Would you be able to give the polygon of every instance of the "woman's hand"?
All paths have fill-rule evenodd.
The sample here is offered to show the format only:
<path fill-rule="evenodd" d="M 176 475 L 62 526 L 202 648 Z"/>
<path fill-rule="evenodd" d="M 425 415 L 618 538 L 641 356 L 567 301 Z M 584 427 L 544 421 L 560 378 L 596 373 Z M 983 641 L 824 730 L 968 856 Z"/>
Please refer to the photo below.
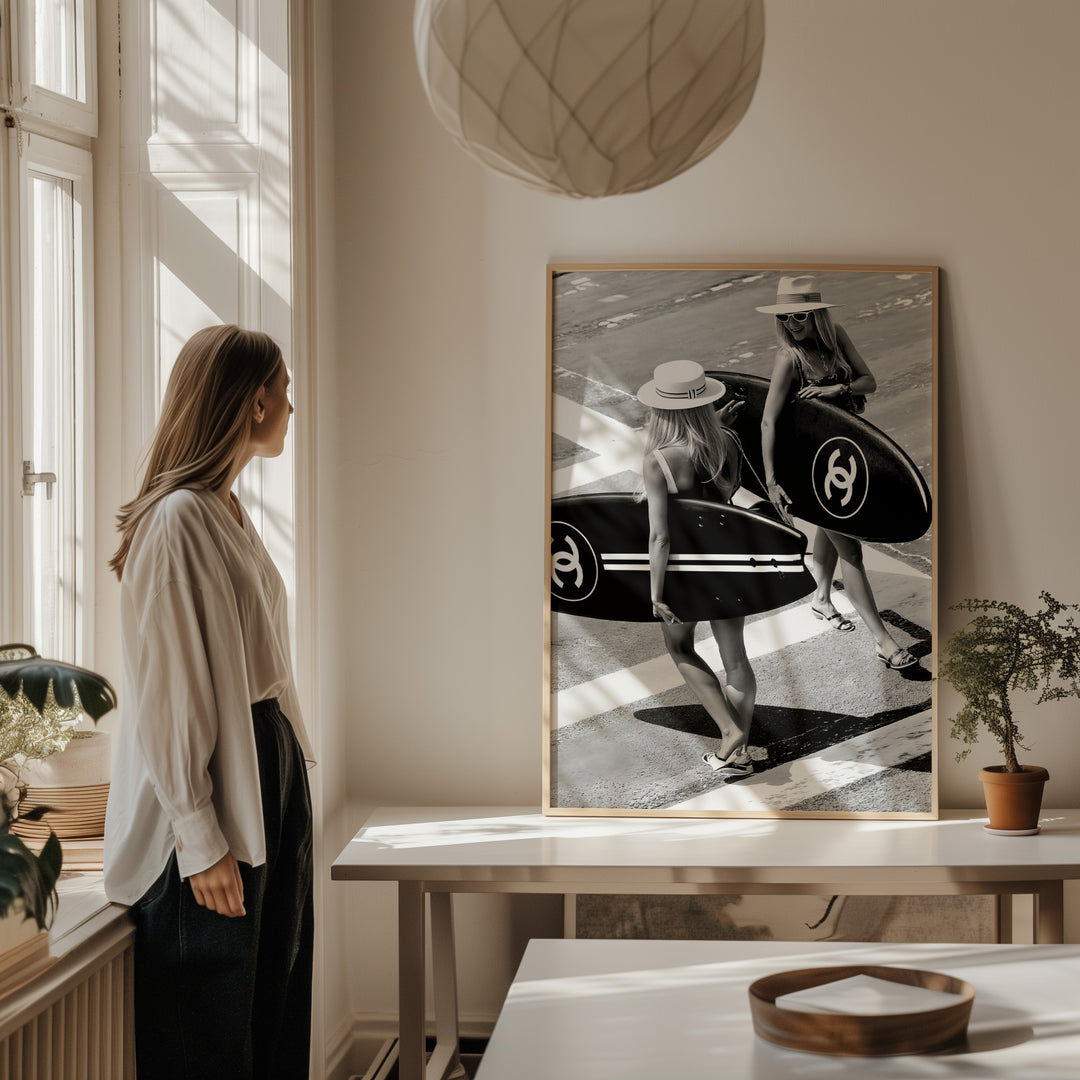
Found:
<path fill-rule="evenodd" d="M 739 413 L 745 404 L 745 400 L 740 398 L 735 398 L 725 404 L 717 410 L 719 420 L 722 425 L 729 428 L 737 418 Z"/>
<path fill-rule="evenodd" d="M 652 612 L 654 617 L 669 625 L 674 624 L 680 624 L 682 621 L 672 610 L 667 604 L 662 601 L 654 601 L 652 605 Z"/>
<path fill-rule="evenodd" d="M 805 399 L 812 398 L 834 399 L 848 392 L 848 387 L 841 383 L 827 385 L 807 385 L 797 392 L 796 397 Z"/>
<path fill-rule="evenodd" d="M 768 491 L 768 497 L 779 513 L 783 521 L 790 526 L 794 525 L 793 519 L 788 509 L 791 504 L 791 499 L 776 480 L 767 483 Z"/>
<path fill-rule="evenodd" d="M 226 917 L 238 917 L 246 914 L 243 902 L 243 885 L 236 859 L 231 853 L 227 853 L 217 863 L 205 870 L 191 875 L 189 880 L 195 899 L 198 904 Z"/>

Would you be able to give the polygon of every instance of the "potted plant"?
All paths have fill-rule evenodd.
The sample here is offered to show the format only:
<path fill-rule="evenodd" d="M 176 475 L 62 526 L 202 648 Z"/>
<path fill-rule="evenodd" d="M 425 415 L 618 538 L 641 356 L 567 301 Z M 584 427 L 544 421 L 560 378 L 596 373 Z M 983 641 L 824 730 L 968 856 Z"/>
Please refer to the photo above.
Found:
<path fill-rule="evenodd" d="M 0 789 L 0 913 L 0 920 L 34 921 L 39 934 L 47 929 L 54 911 L 55 886 L 62 864 L 61 844 L 52 830 L 37 855 L 11 829 L 12 819 L 19 816 L 19 767 L 27 759 L 42 758 L 63 749 L 74 735 L 73 725 L 84 713 L 96 721 L 116 705 L 115 693 L 106 679 L 82 668 L 41 658 L 31 646 L 19 644 L 0 646 Z M 36 821 L 49 811 L 45 806 L 20 815 L 27 821 Z"/>
<path fill-rule="evenodd" d="M 990 830 L 1010 834 L 1037 833 L 1043 787 L 1050 774 L 1043 766 L 1019 764 L 1017 753 L 1028 749 L 1014 711 L 1013 693 L 1035 694 L 1037 703 L 1080 695 L 1080 628 L 1074 620 L 1080 605 L 1063 604 L 1046 591 L 1040 592 L 1041 608 L 1033 613 L 1005 601 L 965 599 L 951 609 L 971 612 L 976 617 L 949 637 L 939 659 L 938 677 L 952 685 L 966 702 L 951 720 L 951 736 L 966 745 L 956 754 L 958 762 L 967 756 L 984 731 L 996 740 L 1004 756 L 1004 764 L 984 767 L 980 773 L 986 796 Z"/>

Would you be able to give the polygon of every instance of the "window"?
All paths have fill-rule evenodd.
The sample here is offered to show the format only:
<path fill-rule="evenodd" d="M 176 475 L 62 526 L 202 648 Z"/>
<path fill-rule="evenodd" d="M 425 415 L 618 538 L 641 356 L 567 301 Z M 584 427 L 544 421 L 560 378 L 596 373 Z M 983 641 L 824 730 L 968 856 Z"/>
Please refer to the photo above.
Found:
<path fill-rule="evenodd" d="M 39 118 L 68 130 L 94 136 L 97 132 L 94 0 L 8 0 L 9 48 L 12 72 L 9 103 L 27 116 Z"/>
<path fill-rule="evenodd" d="M 24 217 L 22 299 L 22 440 L 26 455 L 21 462 L 24 569 L 23 624 L 40 654 L 60 658 L 80 657 L 85 602 L 90 586 L 84 560 L 89 537 L 88 480 L 82 466 L 92 458 L 86 419 L 92 415 L 93 399 L 87 400 L 90 349 L 86 332 L 86 293 L 91 245 L 87 236 L 90 183 L 90 154 L 39 136 L 30 136 L 21 164 Z"/>
<path fill-rule="evenodd" d="M 83 664 L 92 610 L 92 518 L 90 484 L 93 473 L 92 198 L 92 159 L 85 136 L 96 128 L 94 78 L 88 50 L 93 41 L 92 3 L 87 0 L 9 0 L 1 9 L 0 68 L 0 246 L 0 446 L 0 641 L 26 641 L 46 656 Z"/>

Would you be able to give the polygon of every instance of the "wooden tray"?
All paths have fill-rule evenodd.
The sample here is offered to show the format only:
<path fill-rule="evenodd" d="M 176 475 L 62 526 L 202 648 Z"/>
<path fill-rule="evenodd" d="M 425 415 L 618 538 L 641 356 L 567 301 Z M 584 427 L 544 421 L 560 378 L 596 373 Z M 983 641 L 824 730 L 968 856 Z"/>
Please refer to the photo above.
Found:
<path fill-rule="evenodd" d="M 944 1049 L 964 1040 L 975 992 L 968 982 L 940 973 L 898 967 L 853 965 L 811 968 L 786 971 L 756 980 L 748 989 L 754 1030 L 760 1038 L 785 1048 L 812 1053 L 849 1056 L 886 1056 L 923 1053 Z M 916 1011 L 873 1015 L 788 1009 L 775 1004 L 779 997 L 857 976 L 864 976 L 940 992 L 962 996 L 960 1001 L 950 1000 L 941 1007 Z"/>

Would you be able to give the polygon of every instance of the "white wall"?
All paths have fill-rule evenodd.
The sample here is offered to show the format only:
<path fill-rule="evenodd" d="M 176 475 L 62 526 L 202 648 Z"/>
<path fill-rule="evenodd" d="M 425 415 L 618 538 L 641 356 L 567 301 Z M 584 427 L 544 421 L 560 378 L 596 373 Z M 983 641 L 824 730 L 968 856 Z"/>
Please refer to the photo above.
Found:
<path fill-rule="evenodd" d="M 757 95 L 742 125 L 710 159 L 652 193 L 580 203 L 536 194 L 483 170 L 451 143 L 427 107 L 414 67 L 410 4 L 380 0 L 336 0 L 321 62 L 332 66 L 333 119 L 317 159 L 333 180 L 318 210 L 336 243 L 322 254 L 321 280 L 336 291 L 335 353 L 320 357 L 322 581 L 319 628 L 340 662 L 323 668 L 325 723 L 344 753 L 348 800 L 327 832 L 327 847 L 345 841 L 371 806 L 386 803 L 537 803 L 540 797 L 545 438 L 545 263 L 559 261 L 762 261 L 938 264 L 943 268 L 940 310 L 938 556 L 942 633 L 958 624 L 946 606 L 966 595 L 990 595 L 1032 604 L 1040 587 L 1079 601 L 1074 430 L 1080 381 L 1073 345 L 1080 225 L 1077 213 L 1080 5 L 1071 0 L 814 0 L 767 0 L 767 47 Z M 513 968 L 515 944 L 531 933 L 554 932 L 551 901 L 502 905 L 490 898 L 462 903 L 462 1011 L 477 1018 L 494 1011 Z M 394 892 L 385 886 L 340 885 L 348 942 L 350 1008 L 369 1017 L 396 1011 Z M 1080 806 L 1080 747 L 1071 704 L 1043 706 L 1027 725 L 1035 759 L 1051 766 L 1050 806 Z M 942 806 L 978 806 L 977 764 L 995 757 L 989 744 L 960 766 L 944 740 L 939 759 Z M 1080 940 L 1080 911 L 1071 893 L 1068 934 Z M 957 703 L 943 688 L 944 715 Z"/>

